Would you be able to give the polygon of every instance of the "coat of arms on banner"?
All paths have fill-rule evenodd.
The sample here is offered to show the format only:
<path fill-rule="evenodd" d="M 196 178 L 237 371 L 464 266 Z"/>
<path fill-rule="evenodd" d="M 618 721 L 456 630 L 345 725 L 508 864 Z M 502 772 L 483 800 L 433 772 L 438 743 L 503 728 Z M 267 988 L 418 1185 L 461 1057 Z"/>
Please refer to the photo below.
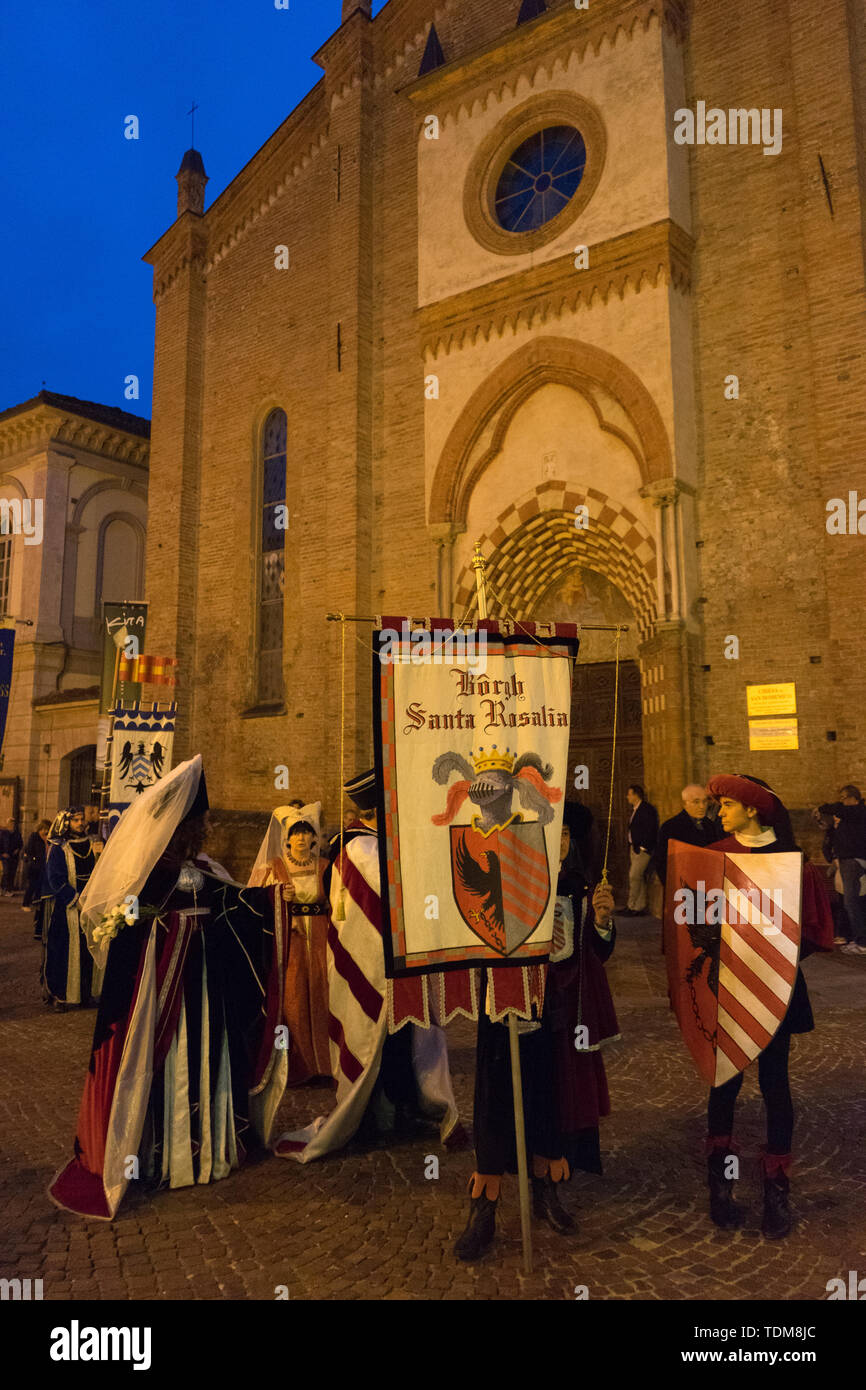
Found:
<path fill-rule="evenodd" d="M 664 918 L 664 941 L 671 1001 L 681 1031 L 701 1075 L 715 1088 L 746 1068 L 768 1046 L 788 1010 L 796 978 L 800 944 L 803 859 L 799 852 L 740 854 L 693 847 L 674 840 L 669 845 Z"/>
<path fill-rule="evenodd" d="M 568 767 L 572 665 L 578 646 L 575 626 L 484 622 L 455 642 L 442 619 L 411 625 L 408 620 L 389 619 L 391 639 L 384 655 L 384 626 L 375 636 L 374 674 L 377 769 L 382 789 L 380 855 L 386 910 L 386 962 L 391 977 L 477 965 L 522 966 L 546 960 L 551 947 L 562 812 Z"/>
<path fill-rule="evenodd" d="M 119 705 L 115 710 L 109 817 L 109 831 L 113 828 L 123 810 L 149 787 L 171 770 L 172 750 L 176 716 L 176 704 L 161 708 L 157 705 L 143 706 L 135 703 L 130 706 Z"/>
<path fill-rule="evenodd" d="M 542 920 L 550 895 L 550 876 L 544 825 L 555 817 L 551 803 L 560 789 L 555 789 L 538 805 L 544 820 L 524 821 L 521 814 L 512 811 L 512 802 L 522 771 L 532 768 L 540 782 L 545 770 L 536 754 L 528 753 L 517 759 L 509 749 L 499 750 L 495 745 L 489 750 L 480 749 L 469 764 L 458 754 L 443 754 L 433 767 L 433 779 L 440 782 L 453 770 L 461 771 L 468 782 L 466 797 L 480 809 L 470 822 L 450 826 L 453 895 L 464 922 L 479 939 L 503 956 L 508 956 L 526 941 Z M 432 817 L 435 824 L 443 817 Z"/>

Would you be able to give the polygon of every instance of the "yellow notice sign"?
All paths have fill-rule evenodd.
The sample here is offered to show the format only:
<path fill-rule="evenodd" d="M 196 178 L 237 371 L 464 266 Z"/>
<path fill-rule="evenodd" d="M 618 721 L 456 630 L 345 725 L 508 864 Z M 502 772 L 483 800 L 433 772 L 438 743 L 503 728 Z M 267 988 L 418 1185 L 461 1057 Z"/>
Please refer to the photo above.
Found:
<path fill-rule="evenodd" d="M 797 713 L 795 682 L 765 685 L 747 685 L 747 713 L 750 718 L 754 717 L 776 715 L 792 715 Z"/>
<path fill-rule="evenodd" d="M 773 720 L 749 721 L 749 743 L 750 751 L 771 750 L 797 750 L 799 746 L 798 735 L 798 718 L 786 718 Z"/>

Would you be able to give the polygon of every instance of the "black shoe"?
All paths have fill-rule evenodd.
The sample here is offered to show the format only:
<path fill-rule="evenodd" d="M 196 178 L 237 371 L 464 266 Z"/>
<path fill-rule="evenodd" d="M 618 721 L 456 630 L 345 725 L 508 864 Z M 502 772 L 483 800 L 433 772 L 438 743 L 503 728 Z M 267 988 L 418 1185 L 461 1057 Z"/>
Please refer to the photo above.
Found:
<path fill-rule="evenodd" d="M 782 1171 L 773 1176 L 764 1178 L 764 1209 L 761 1231 L 767 1239 L 780 1239 L 788 1235 L 793 1223 L 789 1206 L 789 1180 Z"/>
<path fill-rule="evenodd" d="M 708 1157 L 708 1181 L 710 1189 L 710 1216 L 715 1225 L 723 1229 L 735 1229 L 741 1225 L 745 1218 L 745 1213 L 733 1200 L 733 1179 L 725 1176 L 725 1167 L 729 1154 L 723 1149 L 717 1149 Z"/>
<path fill-rule="evenodd" d="M 490 1200 L 484 1192 L 479 1197 L 470 1199 L 470 1213 L 467 1226 L 453 1247 L 453 1253 L 462 1261 L 471 1262 L 476 1260 L 491 1246 L 495 1233 L 495 1216 L 498 1199 Z"/>
<path fill-rule="evenodd" d="M 558 1186 L 549 1175 L 543 1178 L 532 1177 L 533 1205 L 533 1212 L 536 1218 L 545 1221 L 559 1234 L 567 1234 L 576 1232 L 576 1223 L 559 1201 Z"/>
<path fill-rule="evenodd" d="M 625 909 L 615 910 L 614 916 L 630 918 L 642 915 L 642 914 L 630 908 L 626 907 Z"/>

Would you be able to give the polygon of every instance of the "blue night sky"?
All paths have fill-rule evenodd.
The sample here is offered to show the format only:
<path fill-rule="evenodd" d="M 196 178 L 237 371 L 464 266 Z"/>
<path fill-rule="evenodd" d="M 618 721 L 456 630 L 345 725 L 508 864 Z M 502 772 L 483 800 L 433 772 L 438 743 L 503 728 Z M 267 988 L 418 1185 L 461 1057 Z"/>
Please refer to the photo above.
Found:
<path fill-rule="evenodd" d="M 0 411 L 47 389 L 150 415 L 152 389 L 154 316 L 151 269 L 140 258 L 175 219 L 177 186 L 174 177 L 190 140 L 189 105 L 197 101 L 195 135 L 209 178 L 205 203 L 208 207 L 322 75 L 310 57 L 340 25 L 342 0 L 290 0 L 289 11 L 275 9 L 273 0 L 143 0 L 129 5 L 112 0 L 40 0 L 29 4 L 6 4 L 0 26 L 0 120 L 3 130 L 4 195 L 0 232 Z M 131 373 L 140 378 L 140 400 L 124 399 L 124 378 Z M 140 119 L 140 139 L 124 139 L 124 118 L 132 113 Z"/>

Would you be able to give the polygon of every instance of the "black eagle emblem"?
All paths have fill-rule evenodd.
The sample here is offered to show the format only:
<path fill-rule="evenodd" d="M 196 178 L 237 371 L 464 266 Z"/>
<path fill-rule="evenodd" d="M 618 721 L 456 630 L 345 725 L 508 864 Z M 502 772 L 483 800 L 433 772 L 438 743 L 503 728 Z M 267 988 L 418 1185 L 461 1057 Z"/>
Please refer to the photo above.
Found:
<path fill-rule="evenodd" d="M 465 837 L 461 836 L 455 850 L 455 866 L 462 886 L 466 892 L 483 900 L 478 916 L 483 916 L 488 926 L 504 935 L 505 926 L 500 862 L 498 854 L 492 851 L 484 853 L 489 867 L 485 870 L 469 852 L 466 846 Z"/>

